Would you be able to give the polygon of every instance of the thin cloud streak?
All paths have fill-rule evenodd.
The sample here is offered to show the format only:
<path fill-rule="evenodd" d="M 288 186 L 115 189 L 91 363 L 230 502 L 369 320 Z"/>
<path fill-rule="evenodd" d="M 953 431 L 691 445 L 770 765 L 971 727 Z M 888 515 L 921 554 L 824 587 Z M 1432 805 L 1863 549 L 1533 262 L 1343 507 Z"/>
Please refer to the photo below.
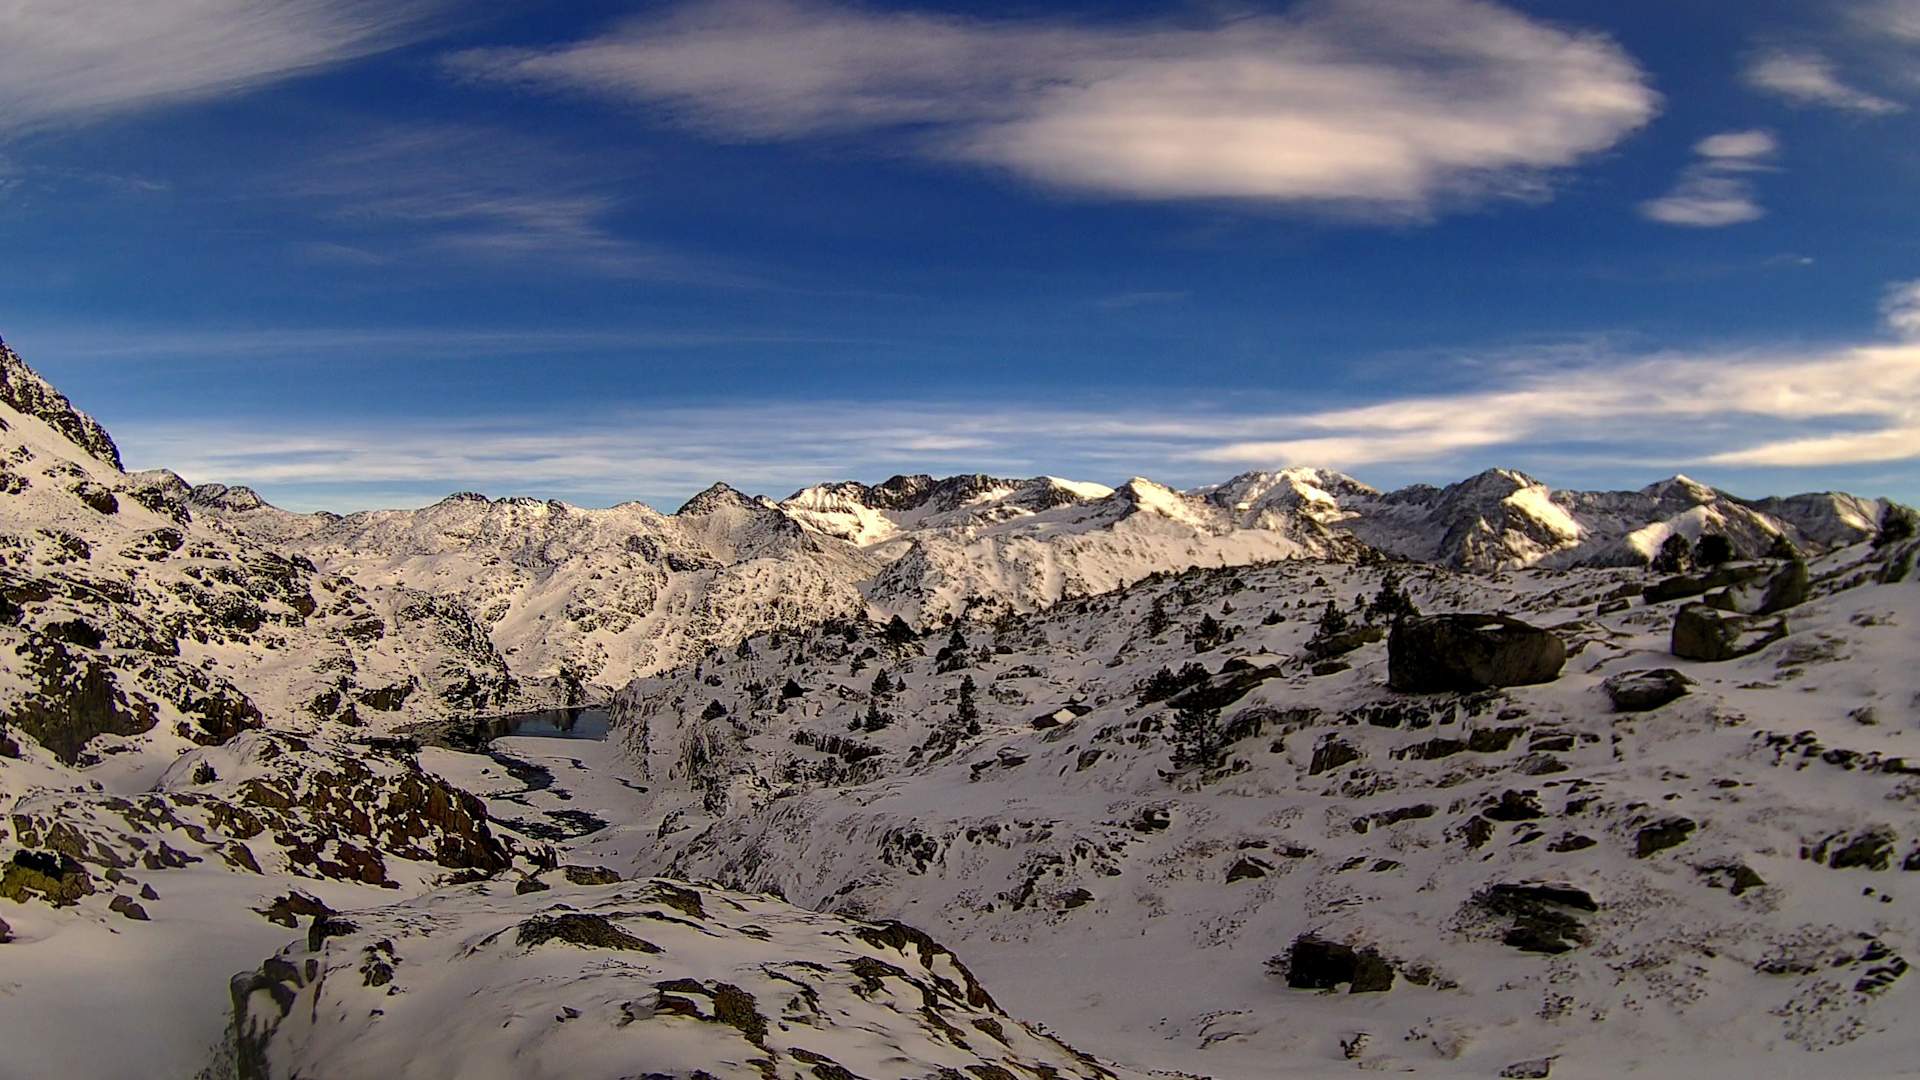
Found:
<path fill-rule="evenodd" d="M 196 0 L 192 3 L 145 0 L 15 0 L 0 6 L 0 136 L 107 114 L 231 93 L 396 47 L 426 36 L 433 16 L 447 9 L 444 0 Z"/>
<path fill-rule="evenodd" d="M 1798 105 L 1826 107 L 1869 115 L 1885 115 L 1905 111 L 1905 105 L 1856 88 L 1842 80 L 1833 62 L 1821 54 L 1807 51 L 1776 51 L 1759 56 L 1745 69 L 1744 78 L 1751 87 Z"/>

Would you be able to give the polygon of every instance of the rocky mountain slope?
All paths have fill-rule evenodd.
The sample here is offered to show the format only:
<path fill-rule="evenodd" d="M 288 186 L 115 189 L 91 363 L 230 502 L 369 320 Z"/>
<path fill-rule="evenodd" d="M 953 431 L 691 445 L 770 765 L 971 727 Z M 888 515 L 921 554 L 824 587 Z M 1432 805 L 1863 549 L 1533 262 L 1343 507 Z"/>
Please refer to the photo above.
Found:
<path fill-rule="evenodd" d="M 168 474 L 125 474 L 107 434 L 4 351 L 0 365 L 10 396 L 0 407 L 0 630 L 0 734 L 25 734 L 68 763 L 99 761 L 150 743 L 176 753 L 195 744 L 216 744 L 267 720 L 379 724 L 510 707 L 528 698 L 471 613 L 454 598 L 401 587 L 367 587 L 229 531 L 212 528 L 195 513 L 186 487 Z"/>
<path fill-rule="evenodd" d="M 586 841 L 605 861 L 779 893 L 812 909 L 911 919 L 960 949 L 1017 1010 L 1130 1062 L 1229 1077 L 1315 1075 L 1359 1067 L 1462 1076 L 1781 1075 L 1881 1074 L 1914 1048 L 1904 1022 L 1920 990 L 1906 974 L 1920 943 L 1920 830 L 1916 829 L 1920 686 L 1910 669 L 1920 618 L 1912 543 L 1841 551 L 1812 564 L 1811 599 L 1755 621 L 1783 620 L 1749 655 L 1716 663 L 1674 657 L 1674 624 L 1712 581 L 1650 579 L 1643 569 L 1540 570 L 1489 576 L 1399 567 L 1423 611 L 1503 611 L 1552 630 L 1566 646 L 1565 672 L 1543 685 L 1431 695 L 1390 690 L 1382 634 L 1316 634 L 1321 611 L 1378 595 L 1386 568 L 1301 562 L 1173 575 L 1022 618 L 920 637 L 857 621 L 752 642 L 620 693 L 617 731 L 650 800 L 633 824 Z M 1194 715 L 1217 730 L 1218 761 L 1182 762 L 1172 733 Z M 1751 571 L 1792 582 L 1791 564 L 1757 564 Z"/>
<path fill-rule="evenodd" d="M 1444 489 L 1418 487 L 1385 494 L 1335 472 L 1300 469 L 1244 475 L 1218 487 L 1182 493 L 1138 477 L 1117 489 L 1050 478 L 897 476 L 875 487 L 847 481 L 807 488 L 777 503 L 717 485 L 668 516 L 636 503 L 596 511 L 548 501 L 456 495 L 422 510 L 296 515 L 265 505 L 252 491 L 208 485 L 194 489 L 194 506 L 233 534 L 282 548 L 365 585 L 448 594 L 475 611 L 514 670 L 528 679 L 567 677 L 615 687 L 633 677 L 667 670 L 749 634 L 801 628 L 835 616 L 899 614 L 918 625 L 960 616 L 979 619 L 1113 590 L 1159 571 L 1301 559 L 1348 561 L 1385 555 L 1479 571 L 1541 566 L 1644 565 L 1669 535 L 1724 534 L 1739 553 L 1757 557 L 1781 538 L 1812 553 L 1872 536 L 1882 504 L 1843 495 L 1807 495 L 1753 504 L 1679 477 L 1636 493 L 1554 492 L 1523 474 L 1494 470 Z"/>

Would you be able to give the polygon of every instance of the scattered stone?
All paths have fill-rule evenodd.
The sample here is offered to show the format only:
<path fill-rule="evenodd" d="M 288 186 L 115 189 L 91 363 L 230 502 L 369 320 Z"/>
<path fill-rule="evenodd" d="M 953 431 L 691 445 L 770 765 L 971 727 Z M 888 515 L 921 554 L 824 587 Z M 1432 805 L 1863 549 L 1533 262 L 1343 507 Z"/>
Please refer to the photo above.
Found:
<path fill-rule="evenodd" d="M 1359 749 L 1337 738 L 1329 738 L 1315 748 L 1309 767 L 1309 775 L 1319 775 L 1358 760 L 1364 756 Z"/>
<path fill-rule="evenodd" d="M 1566 646 L 1555 633 L 1500 615 L 1453 614 L 1406 618 L 1395 624 L 1389 639 L 1389 685 L 1396 690 L 1411 692 L 1465 691 L 1541 683 L 1557 678 L 1566 660 Z"/>
<path fill-rule="evenodd" d="M 1504 1080 L 1541 1080 L 1550 1076 L 1553 1063 L 1557 1059 L 1553 1057 L 1547 1057 L 1518 1062 L 1507 1066 L 1501 1070 L 1499 1076 Z"/>
<path fill-rule="evenodd" d="M 1263 861 L 1244 856 L 1230 867 L 1226 876 L 1227 884 L 1243 880 L 1267 877 L 1272 867 Z"/>
<path fill-rule="evenodd" d="M 1742 863 L 1734 862 L 1724 862 L 1698 867 L 1699 872 L 1706 877 L 1708 886 L 1714 888 L 1726 888 L 1733 896 L 1739 896 L 1751 889 L 1765 887 L 1766 883 L 1756 872 Z"/>
<path fill-rule="evenodd" d="M 1694 682 L 1673 668 L 1618 673 L 1607 678 L 1602 685 L 1616 712 L 1642 712 L 1658 708 L 1687 694 Z"/>
<path fill-rule="evenodd" d="M 1823 839 L 1812 851 L 1811 858 L 1834 869 L 1865 869 L 1875 871 L 1886 871 L 1892 864 L 1896 838 L 1890 829 L 1877 828 L 1852 837 L 1840 834 Z"/>
<path fill-rule="evenodd" d="M 1503 792 L 1495 804 L 1483 811 L 1485 817 L 1494 821 L 1509 822 L 1538 819 L 1545 815 L 1534 791 L 1507 790 Z"/>
<path fill-rule="evenodd" d="M 1712 662 L 1720 662 L 1752 654 L 1787 636 L 1788 628 L 1784 617 L 1752 615 L 1724 611 L 1705 604 L 1692 604 L 1682 608 L 1676 615 L 1671 636 L 1670 651 L 1681 658 Z"/>
<path fill-rule="evenodd" d="M 12 940 L 12 933 L 10 925 L 3 919 L 0 919 L 0 944 L 6 944 Z"/>
<path fill-rule="evenodd" d="M 651 953 L 662 952 L 659 947 L 632 935 L 601 915 L 569 912 L 559 914 L 536 916 L 520 924 L 516 939 L 522 947 L 534 948 L 555 940 L 580 947 Z"/>
<path fill-rule="evenodd" d="M 1348 945 L 1326 940 L 1312 934 L 1304 934 L 1295 939 L 1289 951 L 1286 967 L 1289 987 L 1297 989 L 1331 990 L 1348 983 L 1350 993 L 1384 992 L 1391 988 L 1395 975 L 1392 963 L 1373 948 L 1356 949 Z"/>
<path fill-rule="evenodd" d="M 150 921 L 147 913 L 141 905 L 128 896 L 122 895 L 115 895 L 109 904 L 109 910 L 135 921 Z"/>
<path fill-rule="evenodd" d="M 1689 819 L 1675 816 L 1642 828 L 1636 835 L 1635 858 L 1646 858 L 1656 853 L 1679 845 L 1685 842 L 1696 828 L 1696 823 Z"/>
<path fill-rule="evenodd" d="M 1767 573 L 1765 564 L 1753 563 L 1719 565 L 1705 574 L 1682 574 L 1666 578 L 1643 589 L 1642 594 L 1647 603 L 1654 604 L 1703 595 L 1710 590 L 1734 586 Z"/>
<path fill-rule="evenodd" d="M 322 917 L 333 914 L 332 909 L 320 900 L 298 891 L 291 891 L 285 895 L 275 898 L 268 907 L 255 910 L 269 921 L 291 928 L 297 928 L 300 917 Z"/>
<path fill-rule="evenodd" d="M 567 881 L 572 884 L 587 886 L 617 884 L 626 879 L 617 872 L 608 868 L 597 866 L 565 865 L 560 868 Z"/>
<path fill-rule="evenodd" d="M 1576 912 L 1590 913 L 1598 910 L 1599 904 L 1584 890 L 1562 885 L 1520 884 L 1497 884 L 1476 897 L 1476 902 L 1490 913 L 1511 918 L 1513 922 L 1502 938 L 1502 943 L 1520 951 L 1552 955 L 1561 954 L 1588 942 L 1588 933 Z"/>

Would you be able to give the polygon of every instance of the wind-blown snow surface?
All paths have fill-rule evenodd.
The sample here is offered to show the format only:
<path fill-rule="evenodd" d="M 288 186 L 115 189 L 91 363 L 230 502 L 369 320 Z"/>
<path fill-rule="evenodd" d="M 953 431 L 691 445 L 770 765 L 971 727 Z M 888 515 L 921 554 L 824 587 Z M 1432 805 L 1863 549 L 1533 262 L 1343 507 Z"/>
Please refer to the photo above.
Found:
<path fill-rule="evenodd" d="M 1913 582 L 1875 583 L 1884 566 L 1911 567 L 1912 546 L 1874 556 L 1860 546 L 1815 563 L 1817 598 L 1786 614 L 1793 633 L 1751 657 L 1714 665 L 1668 655 L 1673 602 L 1596 614 L 1604 600 L 1638 596 L 1644 570 L 1533 571 L 1489 577 L 1419 570 L 1412 593 L 1425 610 L 1502 610 L 1557 629 L 1574 653 L 1562 678 L 1548 685 L 1473 695 L 1401 695 L 1384 689 L 1384 645 L 1363 645 L 1346 670 L 1315 677 L 1300 656 L 1319 605 L 1375 590 L 1380 570 L 1304 563 L 1186 574 L 987 627 L 892 645 L 873 625 L 762 639 L 671 677 L 636 681 L 616 701 L 630 758 L 654 802 L 621 841 L 631 866 L 778 892 L 808 907 L 908 919 L 958 948 L 1017 1011 L 1136 1066 L 1182 1068 L 1223 1078 L 1313 1075 L 1362 1067 L 1473 1077 L 1548 1058 L 1555 1076 L 1885 1075 L 1909 1067 L 1920 1045 L 1907 1021 L 1920 999 L 1906 966 L 1920 945 L 1920 779 L 1920 593 Z M 1140 702 L 1138 688 L 1154 670 L 1194 661 L 1213 673 L 1202 689 L 1237 736 L 1222 770 L 1172 770 L 1166 735 L 1173 704 Z M 1291 989 L 1269 967 L 1303 933 L 1382 953 L 1399 971 L 1388 993 L 1331 995 Z M 1672 666 L 1695 682 L 1691 694 L 1650 713 L 1613 713 L 1599 683 L 1613 673 Z M 983 731 L 946 749 L 962 679 L 975 681 Z M 1560 954 L 1519 951 L 1540 924 L 1565 930 Z M 1540 885 L 1579 891 L 1572 905 L 1510 899 Z M 1227 628 L 1224 644 L 1192 640 L 1206 616 Z M 862 731 L 870 702 L 893 722 Z M 1146 630 L 1156 601 L 1169 619 L 1159 635 Z M 906 688 L 872 694 L 877 671 Z"/>

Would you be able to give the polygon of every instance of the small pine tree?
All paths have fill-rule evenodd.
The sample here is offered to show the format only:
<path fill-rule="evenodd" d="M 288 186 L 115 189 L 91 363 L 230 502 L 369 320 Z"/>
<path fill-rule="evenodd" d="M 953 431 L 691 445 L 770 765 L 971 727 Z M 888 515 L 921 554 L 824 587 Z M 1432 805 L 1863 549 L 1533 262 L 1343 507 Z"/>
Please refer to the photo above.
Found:
<path fill-rule="evenodd" d="M 1418 609 L 1404 588 L 1398 571 L 1390 567 L 1383 576 L 1379 590 L 1368 605 L 1366 615 L 1370 623 L 1384 622 L 1397 623 L 1401 618 L 1418 615 Z"/>
<path fill-rule="evenodd" d="M 1345 632 L 1350 628 L 1350 621 L 1347 615 L 1330 599 L 1327 603 L 1316 625 L 1314 636 L 1314 640 L 1323 640 Z"/>
<path fill-rule="evenodd" d="M 917 635 L 910 625 L 900 616 L 896 614 L 891 619 L 884 630 L 883 637 L 889 644 L 898 645 L 903 645 L 911 643 L 917 639 Z"/>
<path fill-rule="evenodd" d="M 701 714 L 703 719 L 710 720 L 721 718 L 727 715 L 727 711 L 724 705 L 717 699 L 710 702 Z"/>
<path fill-rule="evenodd" d="M 1677 574 L 1685 573 L 1692 569 L 1694 562 L 1693 546 L 1684 535 L 1676 533 L 1670 535 L 1663 543 L 1650 566 L 1657 573 Z"/>
<path fill-rule="evenodd" d="M 1730 561 L 1736 556 L 1730 538 L 1718 533 L 1703 533 L 1699 538 L 1693 552 L 1695 564 L 1703 568 L 1712 568 Z"/>
<path fill-rule="evenodd" d="M 1168 738 L 1172 746 L 1172 762 L 1175 768 L 1201 767 L 1212 768 L 1219 764 L 1226 751 L 1226 743 L 1220 721 L 1220 709 L 1189 705 L 1178 710 L 1168 730 Z"/>
<path fill-rule="evenodd" d="M 1188 637 L 1189 642 L 1197 652 L 1204 652 L 1216 647 L 1225 640 L 1225 631 L 1219 621 L 1210 614 L 1206 614 Z"/>
<path fill-rule="evenodd" d="M 881 730 L 893 724 L 893 717 L 888 713 L 880 709 L 877 702 L 870 702 L 866 713 L 860 722 L 860 728 L 869 733 Z"/>
<path fill-rule="evenodd" d="M 1784 533 L 1775 533 L 1766 556 L 1770 559 L 1785 561 L 1797 560 L 1802 557 L 1801 552 Z"/>
<path fill-rule="evenodd" d="M 877 673 L 871 685 L 871 694 L 873 698 L 878 699 L 885 697 L 894 691 L 895 687 L 887 672 L 883 669 Z"/>
<path fill-rule="evenodd" d="M 1169 621 L 1164 602 L 1164 595 L 1156 595 L 1151 604 L 1142 627 L 1144 635 L 1151 640 L 1157 638 L 1168 629 Z"/>
<path fill-rule="evenodd" d="M 975 699 L 976 685 L 971 675 L 966 675 L 959 686 L 959 696 L 953 716 L 953 722 L 958 729 L 968 735 L 978 735 L 981 730 L 980 715 Z"/>
<path fill-rule="evenodd" d="M 794 680 L 790 678 L 783 687 L 781 695 L 783 699 L 791 699 L 803 696 L 806 692 L 804 688 Z"/>

